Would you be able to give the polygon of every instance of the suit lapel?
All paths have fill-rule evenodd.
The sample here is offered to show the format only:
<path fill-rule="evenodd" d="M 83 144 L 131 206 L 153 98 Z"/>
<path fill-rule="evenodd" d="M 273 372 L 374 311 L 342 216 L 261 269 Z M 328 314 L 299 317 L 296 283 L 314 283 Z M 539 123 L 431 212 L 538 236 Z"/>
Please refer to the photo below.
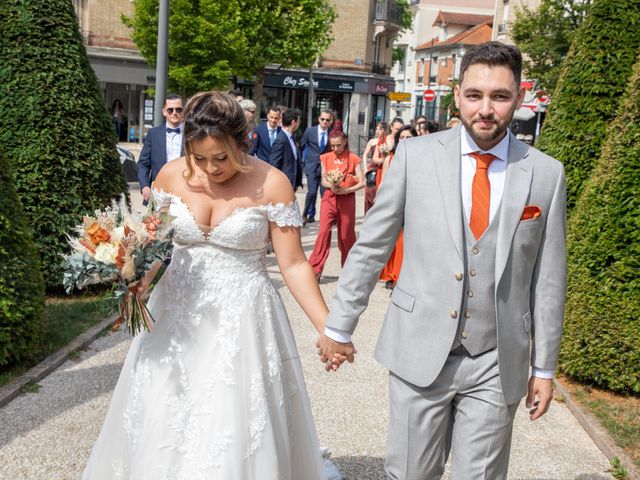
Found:
<path fill-rule="evenodd" d="M 168 161 L 167 155 L 166 140 L 166 136 L 167 134 L 166 129 L 167 127 L 166 122 L 162 124 L 159 134 L 160 145 L 162 153 L 162 158 L 164 158 L 164 163 L 165 165 Z"/>
<path fill-rule="evenodd" d="M 514 234 L 529 196 L 532 176 L 532 164 L 528 153 L 529 147 L 510 134 L 509 155 L 504 190 L 501 203 L 496 253 L 496 268 L 495 273 L 496 287 L 499 283 L 508 259 Z"/>
<path fill-rule="evenodd" d="M 460 177 L 460 126 L 446 132 L 438 139 L 440 151 L 434 151 L 434 161 L 444 210 L 452 239 L 461 259 L 464 259 L 463 244 L 463 225 Z"/>

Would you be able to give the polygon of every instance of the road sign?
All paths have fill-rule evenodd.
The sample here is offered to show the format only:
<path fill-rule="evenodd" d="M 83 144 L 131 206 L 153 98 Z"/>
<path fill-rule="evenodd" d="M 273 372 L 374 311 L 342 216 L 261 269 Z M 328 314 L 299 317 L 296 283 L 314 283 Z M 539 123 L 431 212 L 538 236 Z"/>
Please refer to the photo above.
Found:
<path fill-rule="evenodd" d="M 431 102 L 435 100 L 436 96 L 435 92 L 433 90 L 429 89 L 430 90 L 426 90 L 423 95 L 424 101 L 429 102 Z"/>
<path fill-rule="evenodd" d="M 411 101 L 411 93 L 407 92 L 388 92 L 387 97 L 390 101 L 403 102 L 407 102 Z"/>

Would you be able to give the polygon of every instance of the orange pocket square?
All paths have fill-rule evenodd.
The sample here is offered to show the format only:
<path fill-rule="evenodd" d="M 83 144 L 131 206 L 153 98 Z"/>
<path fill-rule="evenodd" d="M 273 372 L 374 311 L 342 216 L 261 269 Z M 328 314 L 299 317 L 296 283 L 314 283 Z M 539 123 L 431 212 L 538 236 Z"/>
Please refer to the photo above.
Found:
<path fill-rule="evenodd" d="M 533 205 L 529 205 L 524 208 L 520 221 L 522 221 L 534 219 L 540 216 L 541 215 L 541 211 L 540 207 Z"/>

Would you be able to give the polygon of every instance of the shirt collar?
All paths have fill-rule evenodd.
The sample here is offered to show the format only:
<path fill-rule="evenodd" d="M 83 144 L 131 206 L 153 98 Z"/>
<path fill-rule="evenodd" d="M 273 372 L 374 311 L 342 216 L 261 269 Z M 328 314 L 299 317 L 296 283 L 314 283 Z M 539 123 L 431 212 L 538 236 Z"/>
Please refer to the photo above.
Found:
<path fill-rule="evenodd" d="M 474 152 L 491 153 L 499 160 L 504 161 L 508 161 L 508 156 L 510 133 L 508 128 L 506 134 L 500 142 L 486 152 L 481 150 L 468 133 L 464 127 L 461 127 L 461 155 L 467 155 Z"/>

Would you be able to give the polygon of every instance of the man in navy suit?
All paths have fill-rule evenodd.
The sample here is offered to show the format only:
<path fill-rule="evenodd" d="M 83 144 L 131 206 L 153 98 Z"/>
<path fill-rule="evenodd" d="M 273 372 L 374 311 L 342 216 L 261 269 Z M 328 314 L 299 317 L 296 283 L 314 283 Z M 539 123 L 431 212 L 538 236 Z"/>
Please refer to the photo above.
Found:
<path fill-rule="evenodd" d="M 251 152 L 251 154 L 256 156 L 264 161 L 269 162 L 273 143 L 274 143 L 277 135 L 281 129 L 278 124 L 279 124 L 281 117 L 281 113 L 279 107 L 271 106 L 267 115 L 267 121 L 260 124 L 255 130 L 256 137 L 255 142 L 255 146 Z"/>
<path fill-rule="evenodd" d="M 324 109 L 319 116 L 319 125 L 306 129 L 301 140 L 301 147 L 305 152 L 304 172 L 307 178 L 307 191 L 303 213 L 304 224 L 314 222 L 316 210 L 315 207 L 318 189 L 321 184 L 321 174 L 320 155 L 327 153 L 331 150 L 329 139 L 331 131 L 330 126 L 332 122 L 333 118 L 332 112 Z"/>
<path fill-rule="evenodd" d="M 272 147 L 270 157 L 269 163 L 280 170 L 287 175 L 294 191 L 302 185 L 302 166 L 301 159 L 302 155 L 295 141 L 294 134 L 298 128 L 300 123 L 301 112 L 297 109 L 287 109 L 282 115 L 282 128 L 278 133 Z"/>
<path fill-rule="evenodd" d="M 160 170 L 165 163 L 180 157 L 184 154 L 182 121 L 183 117 L 183 101 L 181 95 L 171 94 L 166 97 L 162 111 L 166 121 L 159 126 L 150 129 L 145 138 L 138 162 L 138 178 L 145 206 L 148 202 L 151 192 L 151 186 Z"/>

